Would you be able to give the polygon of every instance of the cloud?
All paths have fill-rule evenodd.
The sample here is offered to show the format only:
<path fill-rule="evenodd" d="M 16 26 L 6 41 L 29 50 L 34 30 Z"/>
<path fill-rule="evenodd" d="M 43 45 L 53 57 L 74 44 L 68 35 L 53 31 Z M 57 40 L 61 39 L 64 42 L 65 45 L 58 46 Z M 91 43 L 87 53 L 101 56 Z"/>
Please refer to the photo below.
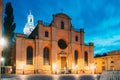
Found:
<path fill-rule="evenodd" d="M 105 48 L 100 48 L 102 49 L 97 49 L 93 52 L 96 53 L 94 55 L 98 54 L 107 53 L 108 50 Z"/>
<path fill-rule="evenodd" d="M 82 27 L 85 29 L 85 42 L 94 42 L 95 44 L 95 53 L 102 53 L 109 50 L 120 49 L 117 47 L 120 47 L 120 11 L 119 6 L 120 8 L 120 0 L 82 0 L 74 0 L 76 1 L 70 0 L 50 0 L 52 1 L 46 0 L 36 0 L 32 1 L 26 0 L 11 0 L 12 4 L 14 8 L 14 12 L 15 22 L 17 23 L 16 32 L 22 32 L 25 24 L 27 20 L 27 15 L 29 14 L 29 10 L 31 9 L 35 19 L 35 24 L 38 24 L 36 23 L 38 20 L 42 20 L 49 23 L 52 19 L 52 14 L 55 14 L 60 12 L 60 9 L 64 8 L 62 9 L 64 10 L 63 12 L 68 15 L 72 18 L 72 23 L 74 27 L 78 29 Z M 3 0 L 5 7 L 5 3 L 9 0 Z"/>
<path fill-rule="evenodd" d="M 116 16 L 118 17 L 114 17 L 104 20 L 99 24 L 98 23 L 97 30 L 98 30 L 101 29 L 99 30 L 103 29 L 107 29 L 114 26 L 119 25 L 120 25 L 120 16 Z"/>
<path fill-rule="evenodd" d="M 120 35 L 116 35 L 116 36 L 106 38 L 98 37 L 93 39 L 92 41 L 94 42 L 95 46 L 95 54 L 106 52 L 114 50 L 120 49 L 119 46 L 120 48 Z"/>
<path fill-rule="evenodd" d="M 97 38 L 94 38 L 93 41 L 94 41 L 96 45 L 103 46 L 103 47 L 106 46 L 117 45 L 118 44 L 117 40 L 118 42 L 120 39 L 120 35 L 116 35 L 116 36 L 105 38 L 99 38 L 101 37 Z M 119 44 L 120 44 L 120 43 L 119 42 Z"/>

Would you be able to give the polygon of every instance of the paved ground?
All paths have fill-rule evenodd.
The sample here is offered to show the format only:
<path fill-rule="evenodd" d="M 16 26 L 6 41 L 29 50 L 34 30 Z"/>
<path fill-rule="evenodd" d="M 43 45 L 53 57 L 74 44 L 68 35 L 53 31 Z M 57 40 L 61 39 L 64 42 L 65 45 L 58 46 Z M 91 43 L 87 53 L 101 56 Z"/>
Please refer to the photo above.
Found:
<path fill-rule="evenodd" d="M 2 76 L 1 80 L 100 80 L 100 76 L 98 75 L 83 75 L 69 74 L 71 75 L 67 74 L 63 74 L 53 75 L 42 75 L 35 74 L 31 75 L 2 75 Z"/>

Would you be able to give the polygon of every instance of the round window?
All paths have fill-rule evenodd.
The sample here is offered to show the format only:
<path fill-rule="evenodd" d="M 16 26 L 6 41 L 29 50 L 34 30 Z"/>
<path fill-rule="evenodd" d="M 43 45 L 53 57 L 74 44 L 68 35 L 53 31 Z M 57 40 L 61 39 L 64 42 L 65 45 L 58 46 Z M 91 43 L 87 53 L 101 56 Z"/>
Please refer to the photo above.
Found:
<path fill-rule="evenodd" d="M 58 42 L 58 46 L 62 49 L 65 49 L 67 46 L 66 42 L 64 40 L 60 39 Z"/>

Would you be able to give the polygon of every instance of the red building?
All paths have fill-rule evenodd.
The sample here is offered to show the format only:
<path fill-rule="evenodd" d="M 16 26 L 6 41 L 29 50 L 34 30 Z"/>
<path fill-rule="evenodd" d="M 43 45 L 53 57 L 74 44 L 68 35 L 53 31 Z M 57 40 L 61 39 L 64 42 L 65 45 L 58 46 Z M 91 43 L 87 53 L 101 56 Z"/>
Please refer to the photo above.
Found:
<path fill-rule="evenodd" d="M 24 73 L 27 74 L 31 74 L 35 73 L 42 74 L 54 73 L 64 71 L 62 72 L 67 72 L 69 71 L 73 73 L 91 73 L 91 66 L 93 63 L 94 46 L 92 42 L 87 45 L 84 44 L 84 29 L 77 30 L 76 31 L 72 25 L 71 20 L 71 18 L 67 15 L 63 13 L 59 13 L 54 15 L 53 14 L 53 19 L 51 23 L 52 24 L 47 25 L 42 22 L 43 21 L 38 21 L 38 23 L 36 27 L 29 36 L 27 36 L 23 34 L 16 34 L 15 48 L 16 60 L 14 64 L 15 64 L 16 68 L 16 74 L 20 74 Z"/>

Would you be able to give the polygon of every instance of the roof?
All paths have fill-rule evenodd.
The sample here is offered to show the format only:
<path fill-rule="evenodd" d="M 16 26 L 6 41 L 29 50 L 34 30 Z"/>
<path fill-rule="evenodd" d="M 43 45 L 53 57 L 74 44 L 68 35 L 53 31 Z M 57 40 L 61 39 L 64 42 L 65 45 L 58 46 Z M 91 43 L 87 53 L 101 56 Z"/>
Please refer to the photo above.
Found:
<path fill-rule="evenodd" d="M 59 14 L 55 14 L 54 16 L 58 16 L 66 18 L 71 19 L 69 16 L 63 13 L 57 13 Z"/>
<path fill-rule="evenodd" d="M 108 55 L 120 55 L 120 50 L 116 50 L 114 51 L 108 52 Z"/>

